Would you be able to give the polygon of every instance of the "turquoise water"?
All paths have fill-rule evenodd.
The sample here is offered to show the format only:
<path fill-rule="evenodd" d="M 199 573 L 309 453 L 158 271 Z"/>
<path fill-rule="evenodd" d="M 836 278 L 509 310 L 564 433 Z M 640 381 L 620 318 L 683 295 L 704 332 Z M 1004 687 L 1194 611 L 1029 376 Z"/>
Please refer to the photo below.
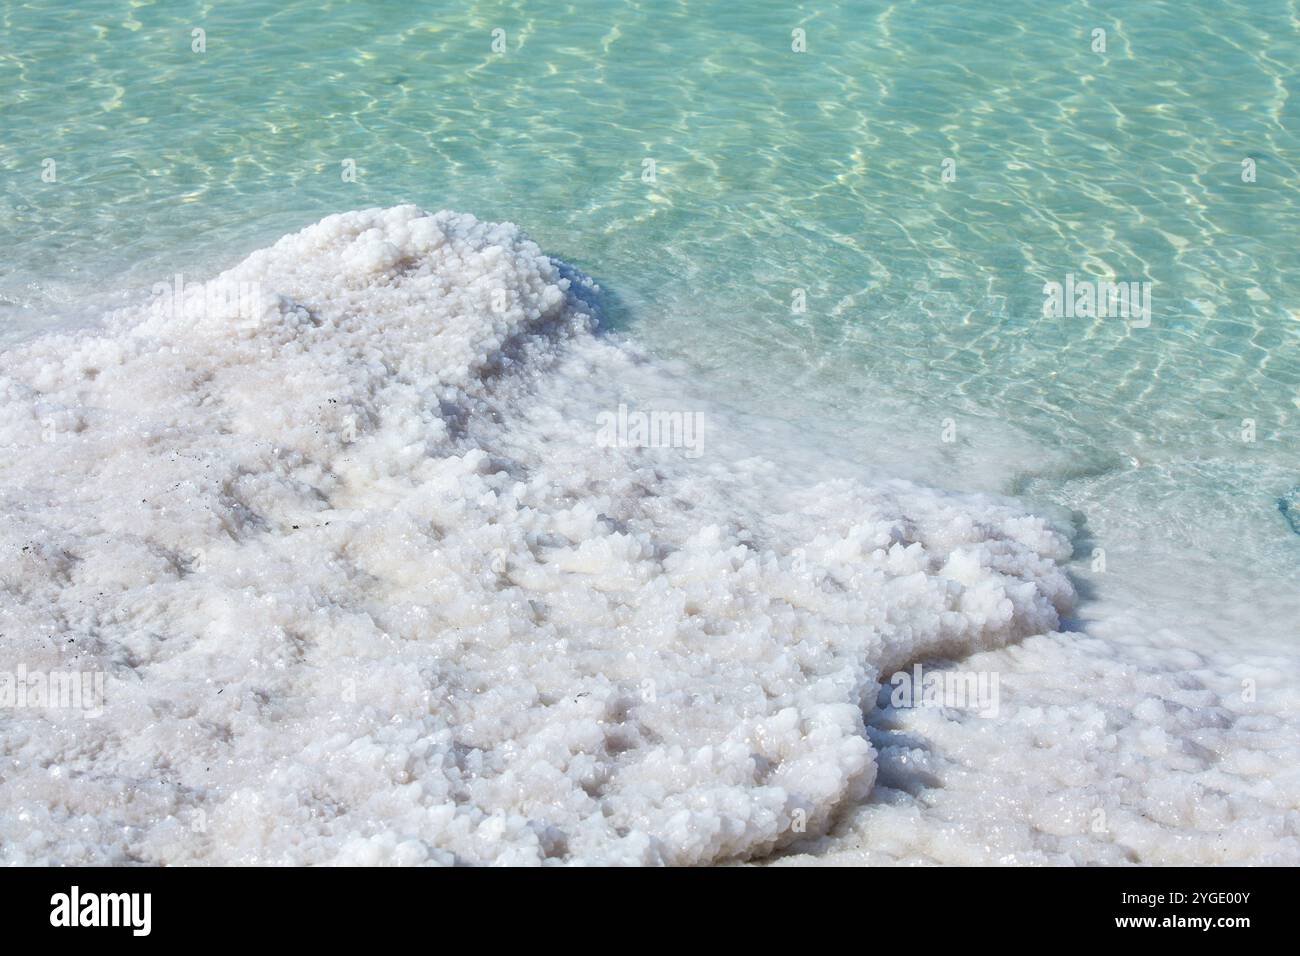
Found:
<path fill-rule="evenodd" d="M 850 462 L 947 486 L 1016 494 L 1074 524 L 1081 559 L 1074 571 L 1103 597 L 1128 589 L 1175 621 L 1192 620 L 1230 640 L 1293 635 L 1300 540 L 1280 505 L 1300 482 L 1296 427 L 1300 404 L 1300 176 L 1295 64 L 1300 63 L 1300 12 L 1294 2 L 635 4 L 165 3 L 7 3 L 0 12 L 0 205 L 6 256 L 0 267 L 0 335 L 11 339 L 142 295 L 178 270 L 197 279 L 330 212 L 406 201 L 518 222 L 549 252 L 577 263 L 609 289 L 613 326 L 692 372 L 701 396 L 795 426 Z M 1137 329 L 1120 318 L 1043 318 L 1043 285 L 1070 275 L 1151 282 L 1151 326 Z M 206 53 L 191 51 L 193 28 L 206 30 Z M 1106 550 L 1105 576 L 1088 561 L 1094 547 Z M 807 52 L 791 51 L 793 29 L 806 30 Z M 1093 29 L 1106 30 L 1106 52 L 1093 52 Z M 1243 159 L 1255 161 L 1256 182 L 1242 182 Z M 805 291 L 807 311 L 791 311 L 794 289 Z M 55 160 L 56 182 L 42 181 L 43 160 Z M 504 30 L 504 53 L 492 51 L 494 29 Z"/>

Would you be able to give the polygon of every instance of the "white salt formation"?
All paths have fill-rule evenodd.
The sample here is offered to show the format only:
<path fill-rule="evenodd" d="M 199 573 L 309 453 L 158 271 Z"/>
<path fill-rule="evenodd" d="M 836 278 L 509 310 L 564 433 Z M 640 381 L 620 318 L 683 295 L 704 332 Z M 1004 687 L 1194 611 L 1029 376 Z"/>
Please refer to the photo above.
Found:
<path fill-rule="evenodd" d="M 1042 521 L 986 499 L 956 497 L 905 484 L 801 483 L 764 460 L 667 448 L 607 448 L 596 442 L 597 416 L 618 407 L 614 384 L 637 363 L 625 350 L 593 335 L 595 286 L 547 257 L 513 227 L 408 206 L 332 216 L 251 256 L 211 287 L 110 316 L 102 329 L 43 337 L 0 356 L 0 635 L 0 671 L 105 673 L 102 715 L 31 706 L 0 709 L 0 859 L 9 863 L 699 863 L 757 856 L 820 832 L 871 789 L 877 770 L 864 725 L 881 673 L 917 659 L 969 654 L 1054 630 L 1073 593 L 1058 564 L 1070 547 Z"/>

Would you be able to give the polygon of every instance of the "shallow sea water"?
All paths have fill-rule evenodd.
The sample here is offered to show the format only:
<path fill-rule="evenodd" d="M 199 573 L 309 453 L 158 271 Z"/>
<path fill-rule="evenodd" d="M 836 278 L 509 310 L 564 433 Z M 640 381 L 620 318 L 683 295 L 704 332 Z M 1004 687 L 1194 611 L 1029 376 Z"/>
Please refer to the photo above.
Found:
<path fill-rule="evenodd" d="M 844 809 L 838 829 L 809 848 L 830 859 L 969 862 L 1294 860 L 1297 855 L 1300 635 L 1297 416 L 1300 412 L 1300 178 L 1295 89 L 1300 19 L 1295 3 L 953 3 L 464 5 L 438 10 L 399 4 L 91 4 L 13 3 L 0 10 L 0 342 L 93 322 L 103 309 L 145 300 L 155 282 L 204 279 L 329 213 L 407 202 L 518 223 L 544 250 L 590 273 L 605 289 L 606 324 L 672 372 L 659 397 L 708 411 L 718 447 L 760 450 L 817 476 L 902 477 L 940 488 L 1013 496 L 1072 535 L 1078 601 L 1061 631 L 966 659 L 960 666 L 1002 672 L 1003 720 L 886 707 L 870 719 L 881 766 L 872 797 Z M 1151 321 L 1043 317 L 1043 285 L 1070 275 L 1151 282 Z M 206 53 L 191 52 L 193 28 L 206 30 Z M 791 51 L 793 29 L 806 30 L 806 53 Z"/>

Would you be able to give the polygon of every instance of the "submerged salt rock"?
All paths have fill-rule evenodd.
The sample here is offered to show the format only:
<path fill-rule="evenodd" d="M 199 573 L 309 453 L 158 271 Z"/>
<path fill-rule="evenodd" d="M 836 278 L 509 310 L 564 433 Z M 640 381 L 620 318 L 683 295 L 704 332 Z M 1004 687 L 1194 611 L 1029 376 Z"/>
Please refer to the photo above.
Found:
<path fill-rule="evenodd" d="M 803 487 L 759 460 L 725 461 L 600 446 L 593 425 L 627 356 L 594 334 L 596 286 L 548 257 L 514 227 L 405 206 L 333 215 L 252 255 L 218 279 L 248 295 L 183 296 L 175 309 L 148 304 L 109 316 L 101 330 L 46 336 L 0 356 L 1 631 L 5 669 L 104 671 L 108 677 L 102 715 L 15 708 L 1 725 L 0 854 L 9 863 L 702 863 L 763 853 L 825 827 L 835 811 L 870 790 L 876 769 L 862 721 L 882 672 L 927 655 L 959 655 L 1053 629 L 1073 594 L 1058 565 L 1069 545 L 1041 521 L 1002 504 L 894 483 L 879 488 L 841 480 Z"/>

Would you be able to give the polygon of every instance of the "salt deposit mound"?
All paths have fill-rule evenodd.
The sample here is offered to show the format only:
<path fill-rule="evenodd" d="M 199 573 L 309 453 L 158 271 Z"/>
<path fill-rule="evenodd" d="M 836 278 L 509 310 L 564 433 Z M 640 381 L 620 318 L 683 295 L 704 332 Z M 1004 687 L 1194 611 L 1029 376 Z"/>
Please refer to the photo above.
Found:
<path fill-rule="evenodd" d="M 0 670 L 100 672 L 108 675 L 102 716 L 28 706 L 0 710 L 0 859 L 10 863 L 539 863 L 695 864 L 760 854 L 826 827 L 837 809 L 870 790 L 876 765 L 862 725 L 880 674 L 918 657 L 963 654 L 1053 629 L 1073 594 L 1057 563 L 1069 545 L 1041 521 L 994 501 L 946 495 L 909 485 L 792 482 L 771 462 L 597 444 L 596 415 L 612 406 L 604 387 L 630 365 L 626 351 L 594 335 L 597 289 L 509 226 L 406 206 L 334 215 L 251 256 L 217 280 L 240 297 L 199 288 L 110 316 L 94 331 L 46 336 L 0 356 Z"/>

